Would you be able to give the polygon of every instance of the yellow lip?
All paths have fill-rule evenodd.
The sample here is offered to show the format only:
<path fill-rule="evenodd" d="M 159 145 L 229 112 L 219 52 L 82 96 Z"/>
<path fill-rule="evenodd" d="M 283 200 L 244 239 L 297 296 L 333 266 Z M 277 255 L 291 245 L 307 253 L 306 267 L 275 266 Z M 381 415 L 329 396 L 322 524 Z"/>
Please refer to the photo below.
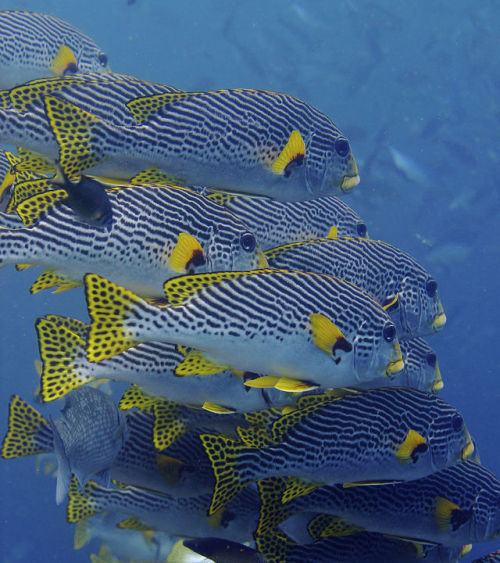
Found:
<path fill-rule="evenodd" d="M 396 339 L 392 347 L 391 362 L 388 363 L 386 367 L 386 376 L 391 377 L 403 370 L 404 366 L 404 362 L 402 356 L 401 348 L 398 340 Z"/>
<path fill-rule="evenodd" d="M 462 460 L 467 460 L 474 452 L 474 444 L 470 435 L 468 431 L 466 431 L 467 441 L 467 445 L 463 448 L 462 453 Z"/>
<path fill-rule="evenodd" d="M 439 390 L 443 389 L 444 385 L 441 374 L 438 364 L 436 364 L 436 368 L 435 370 L 436 374 L 432 387 L 432 391 L 439 391 Z"/>
<path fill-rule="evenodd" d="M 433 329 L 437 331 L 441 330 L 446 323 L 446 315 L 443 313 L 439 313 L 441 314 L 436 315 L 432 324 Z"/>
<path fill-rule="evenodd" d="M 360 180 L 359 174 L 354 176 L 345 176 L 342 182 L 341 186 L 341 190 L 344 191 L 348 191 L 352 189 L 354 187 L 359 184 Z"/>

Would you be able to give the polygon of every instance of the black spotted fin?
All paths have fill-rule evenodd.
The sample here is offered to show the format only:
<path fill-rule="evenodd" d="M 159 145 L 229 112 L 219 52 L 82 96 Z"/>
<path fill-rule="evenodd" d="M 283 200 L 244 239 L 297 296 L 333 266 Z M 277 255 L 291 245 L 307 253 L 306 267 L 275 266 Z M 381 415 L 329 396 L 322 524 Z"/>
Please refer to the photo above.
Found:
<path fill-rule="evenodd" d="M 67 193 L 65 189 L 56 189 L 37 194 L 22 201 L 16 206 L 15 210 L 23 222 L 26 227 L 30 227 L 34 225 L 42 214 L 57 203 L 67 197 Z"/>
<path fill-rule="evenodd" d="M 16 176 L 18 181 L 23 180 L 35 179 L 41 175 L 56 174 L 57 171 L 55 163 L 44 157 L 44 156 L 29 150 L 22 147 L 18 147 L 17 150 L 20 161 L 16 166 Z"/>
<path fill-rule="evenodd" d="M 62 77 L 68 74 L 72 74 L 77 72 L 78 68 L 77 61 L 75 55 L 71 49 L 67 45 L 63 44 L 60 47 L 58 52 L 52 61 L 50 69 L 55 76 Z"/>
<path fill-rule="evenodd" d="M 143 532 L 154 530 L 152 527 L 145 524 L 137 517 L 130 517 L 121 521 L 117 524 L 117 528 L 122 529 L 128 529 Z"/>
<path fill-rule="evenodd" d="M 202 95 L 204 93 L 173 92 L 175 93 L 163 93 L 151 96 L 142 97 L 131 100 L 126 104 L 137 123 L 142 124 L 150 119 L 150 117 L 162 109 L 192 97 Z"/>
<path fill-rule="evenodd" d="M 324 485 L 322 483 L 312 482 L 299 477 L 290 477 L 284 490 L 282 496 L 282 503 L 284 504 L 288 502 L 297 497 L 306 495 L 318 488 L 322 487 Z"/>
<path fill-rule="evenodd" d="M 347 340 L 341 331 L 332 321 L 322 314 L 312 313 L 310 315 L 311 331 L 315 345 L 329 355 L 332 356 L 337 364 L 341 361 L 341 356 L 337 355 L 339 351 L 347 353 L 351 352 L 353 348 L 352 344 Z"/>
<path fill-rule="evenodd" d="M 211 375 L 229 369 L 229 365 L 223 365 L 215 363 L 208 359 L 202 351 L 191 349 L 186 352 L 185 358 L 177 365 L 174 371 L 175 375 L 180 377 L 192 375 Z"/>
<path fill-rule="evenodd" d="M 19 204 L 34 196 L 53 190 L 52 182 L 47 178 L 34 178 L 18 182 L 14 188 L 12 194 L 7 210 L 8 213 L 15 212 Z M 63 193 L 61 199 L 67 196 Z"/>
<path fill-rule="evenodd" d="M 407 434 L 405 439 L 401 445 L 397 449 L 395 453 L 396 456 L 401 463 L 406 464 L 417 461 L 418 455 L 427 452 L 428 448 L 428 445 L 424 437 L 414 430 L 410 429 Z"/>
<path fill-rule="evenodd" d="M 163 399 L 157 399 L 153 406 L 154 423 L 153 428 L 153 442 L 156 449 L 161 451 L 167 448 L 181 436 L 187 432 L 189 428 L 185 421 L 179 414 L 179 406 L 177 403 Z"/>
<path fill-rule="evenodd" d="M 364 530 L 364 529 L 351 524 L 339 517 L 328 514 L 319 514 L 312 518 L 307 527 L 308 532 L 315 542 L 328 537 L 339 537 L 346 536 L 358 533 Z"/>
<path fill-rule="evenodd" d="M 173 250 L 169 259 L 169 263 L 173 270 L 179 273 L 186 273 L 192 267 L 196 267 L 204 265 L 206 261 L 204 255 L 202 246 L 195 237 L 185 232 L 181 232 L 178 237 L 177 243 Z"/>
<path fill-rule="evenodd" d="M 266 533 L 256 534 L 255 541 L 258 552 L 262 554 L 265 562 L 272 563 L 279 563 L 287 561 L 288 551 L 296 545 L 293 541 L 289 538 L 279 529 L 275 529 L 273 530 L 268 530 Z"/>
<path fill-rule="evenodd" d="M 306 149 L 304 141 L 299 131 L 293 130 L 285 146 L 280 154 L 272 164 L 271 168 L 273 173 L 287 177 L 289 176 L 293 168 L 302 164 L 303 164 Z"/>
<path fill-rule="evenodd" d="M 145 169 L 134 176 L 130 180 L 130 185 L 140 185 L 163 186 L 171 186 L 180 183 L 180 178 L 165 174 L 161 169 L 152 166 Z"/>
<path fill-rule="evenodd" d="M 101 492 L 107 490 L 93 481 L 89 481 L 80 491 L 76 477 L 73 477 L 70 483 L 68 495 L 68 502 L 66 510 L 66 518 L 68 523 L 76 523 L 100 512 L 105 508 L 101 501 Z"/>
<path fill-rule="evenodd" d="M 154 405 L 158 402 L 163 403 L 164 399 L 146 394 L 137 384 L 131 384 L 125 391 L 118 404 L 119 410 L 128 410 L 133 408 L 137 408 L 142 411 L 147 412 L 152 412 Z"/>
<path fill-rule="evenodd" d="M 55 270 L 48 269 L 43 271 L 37 278 L 30 288 L 30 293 L 35 294 L 43 290 L 55 287 L 52 293 L 58 293 L 78 287 L 82 286 L 82 282 L 73 279 L 66 275 L 59 273 Z"/>
<path fill-rule="evenodd" d="M 284 477 L 275 477 L 271 478 L 259 480 L 257 484 L 261 501 L 261 505 L 257 530 L 257 535 L 263 535 L 275 530 L 278 525 L 292 516 L 294 512 L 293 503 L 282 504 L 282 496 L 287 487 L 288 478 Z"/>

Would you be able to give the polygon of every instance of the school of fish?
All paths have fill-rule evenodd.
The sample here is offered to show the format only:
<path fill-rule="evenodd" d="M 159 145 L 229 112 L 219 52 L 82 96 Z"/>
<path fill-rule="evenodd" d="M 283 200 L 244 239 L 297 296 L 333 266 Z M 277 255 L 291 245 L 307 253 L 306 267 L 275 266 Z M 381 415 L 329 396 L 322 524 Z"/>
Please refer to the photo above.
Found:
<path fill-rule="evenodd" d="M 359 184 L 359 174 L 349 141 L 331 119 L 307 103 L 285 93 L 246 89 L 191 92 L 110 72 L 107 55 L 85 34 L 57 17 L 30 12 L 0 11 L 0 144 L 18 149 L 0 154 L 0 265 L 44 268 L 31 286 L 31 294 L 48 288 L 58 292 L 84 285 L 90 323 L 50 313 L 35 320 L 40 358 L 39 398 L 44 402 L 63 399 L 59 418 L 46 417 L 16 394 L 11 397 L 1 455 L 5 460 L 37 455 L 56 476 L 55 503 L 67 502 L 67 522 L 76 523 L 75 550 L 95 539 L 101 547 L 90 561 L 251 562 L 365 562 L 458 561 L 474 543 L 500 538 L 500 480 L 481 465 L 475 443 L 460 412 L 436 394 L 444 385 L 435 352 L 425 339 L 444 328 L 446 317 L 435 278 L 411 256 L 388 243 L 369 239 L 366 223 L 339 197 Z M 106 381 L 130 383 L 120 401 L 96 386 Z"/>

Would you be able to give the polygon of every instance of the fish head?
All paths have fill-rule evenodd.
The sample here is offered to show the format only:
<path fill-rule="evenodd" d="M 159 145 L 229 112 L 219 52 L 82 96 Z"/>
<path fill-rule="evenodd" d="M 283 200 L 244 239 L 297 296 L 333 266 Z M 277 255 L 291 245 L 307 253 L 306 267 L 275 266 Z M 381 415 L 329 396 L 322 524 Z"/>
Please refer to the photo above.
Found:
<path fill-rule="evenodd" d="M 421 338 L 415 338 L 400 341 L 404 359 L 407 382 L 407 386 L 420 390 L 430 392 L 436 392 L 442 389 L 443 383 L 436 354 L 432 348 Z"/>
<path fill-rule="evenodd" d="M 472 515 L 470 526 L 471 530 L 471 538 L 475 538 L 472 543 L 483 541 L 491 541 L 500 538 L 500 490 L 498 481 L 495 483 L 488 483 L 481 487 L 476 496 L 471 509 Z"/>
<path fill-rule="evenodd" d="M 401 334 L 408 337 L 422 336 L 432 334 L 442 329 L 446 322 L 446 318 L 441 301 L 438 294 L 438 284 L 432 277 L 425 273 L 412 272 L 411 274 L 403 277 L 399 291 Z"/>

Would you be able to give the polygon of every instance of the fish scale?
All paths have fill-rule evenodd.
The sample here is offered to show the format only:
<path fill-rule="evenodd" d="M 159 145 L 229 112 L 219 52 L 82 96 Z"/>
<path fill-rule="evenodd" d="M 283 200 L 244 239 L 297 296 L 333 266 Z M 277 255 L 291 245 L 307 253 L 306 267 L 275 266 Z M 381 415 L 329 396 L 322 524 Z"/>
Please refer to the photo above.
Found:
<path fill-rule="evenodd" d="M 114 218 L 110 229 L 98 228 L 81 221 L 66 207 L 59 205 L 52 208 L 32 228 L 0 229 L 0 260 L 3 264 L 12 263 L 32 264 L 53 268 L 77 283 L 87 271 L 102 272 L 150 297 L 163 297 L 162 285 L 167 278 L 186 272 L 188 267 L 194 270 L 239 269 L 258 267 L 264 257 L 259 248 L 245 250 L 242 246 L 242 236 L 254 237 L 240 222 L 224 209 L 202 196 L 186 189 L 164 188 L 155 189 L 137 186 L 108 193 Z M 179 234 L 185 232 L 199 243 L 205 264 L 188 265 L 195 248 L 182 251 L 183 263 L 178 266 L 170 260 L 179 243 Z M 13 226 L 9 216 L 1 214 L 0 225 Z"/>
<path fill-rule="evenodd" d="M 446 319 L 437 290 L 437 285 L 429 273 L 414 259 L 408 254 L 385 242 L 349 237 L 329 239 L 320 239 L 290 244 L 266 251 L 270 267 L 313 272 L 334 275 L 354 283 L 371 295 L 383 306 L 389 304 L 388 311 L 398 330 L 398 337 L 405 338 L 430 334 L 443 327 Z M 434 293 L 430 295 L 427 289 L 430 282 L 436 285 Z M 389 302 L 397 295 L 399 299 L 393 307 Z"/>
<path fill-rule="evenodd" d="M 344 488 L 339 485 L 324 487 L 292 500 L 286 505 L 281 504 L 281 492 L 287 481 L 270 479 L 258 483 L 263 504 L 258 533 L 263 533 L 297 512 L 320 512 L 332 514 L 346 519 L 354 525 L 361 526 L 370 531 L 437 542 L 451 547 L 492 540 L 500 536 L 500 483 L 490 471 L 473 461 L 464 461 L 421 479 L 404 483 L 374 487 L 358 487 Z"/>

